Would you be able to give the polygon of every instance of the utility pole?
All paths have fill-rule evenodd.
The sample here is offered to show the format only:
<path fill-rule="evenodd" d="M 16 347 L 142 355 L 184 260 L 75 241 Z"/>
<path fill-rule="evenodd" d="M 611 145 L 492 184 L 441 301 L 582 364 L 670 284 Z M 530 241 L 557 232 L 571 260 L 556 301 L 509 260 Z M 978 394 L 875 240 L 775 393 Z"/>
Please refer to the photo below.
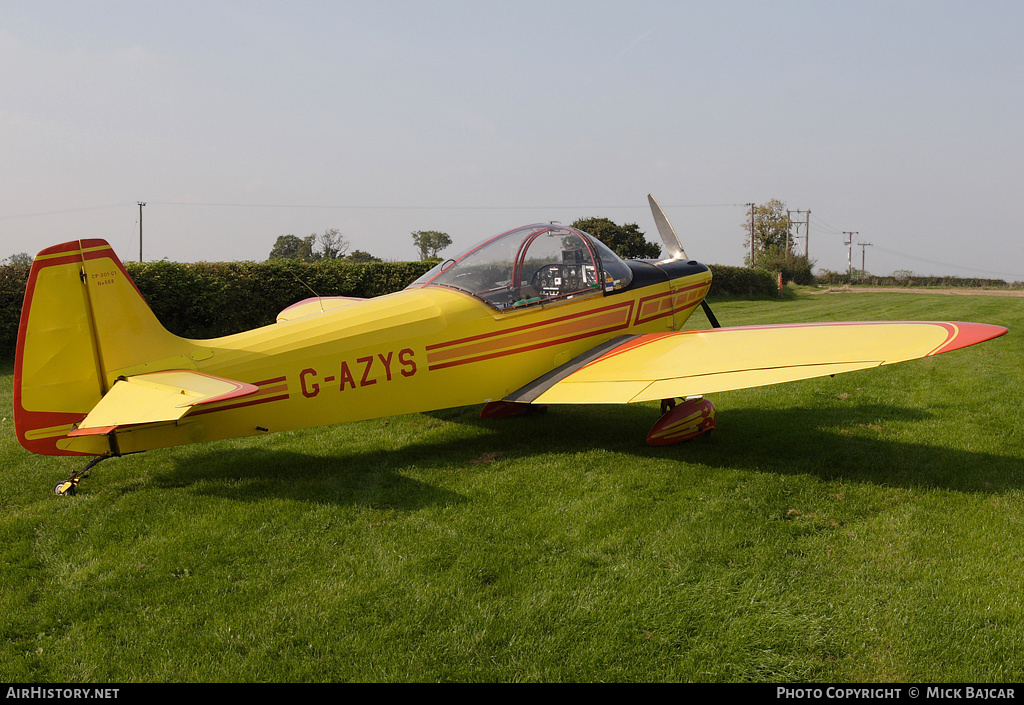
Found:
<path fill-rule="evenodd" d="M 797 235 L 794 240 L 799 239 L 799 228 L 801 223 L 797 222 L 793 222 L 790 214 L 795 213 L 798 215 L 803 214 L 805 215 L 805 220 L 803 224 L 804 228 L 804 238 L 805 242 L 804 255 L 806 258 L 808 255 L 809 231 L 809 218 L 811 211 L 809 210 L 804 211 L 800 210 L 791 211 L 787 210 L 787 219 L 789 220 L 791 228 L 795 224 L 797 231 Z M 787 256 L 789 253 L 788 245 L 789 244 L 787 239 Z"/>
<path fill-rule="evenodd" d="M 868 246 L 872 246 L 872 243 L 860 243 L 859 241 L 858 245 L 862 248 L 862 261 L 861 278 L 863 279 L 865 272 L 866 274 L 865 259 L 865 248 Z"/>
<path fill-rule="evenodd" d="M 142 209 L 146 204 L 146 202 L 138 202 L 139 210 L 139 236 L 140 246 L 139 261 L 141 264 L 143 260 L 142 247 L 143 239 L 142 216 Z"/>
<path fill-rule="evenodd" d="M 750 262 L 750 268 L 754 267 L 755 250 L 754 239 L 754 203 L 748 203 L 747 205 L 750 209 L 750 245 L 751 249 Z"/>
<path fill-rule="evenodd" d="M 787 210 L 787 234 L 785 246 L 785 256 L 788 258 L 790 251 L 790 240 L 796 238 L 791 238 L 791 234 L 793 226 L 791 215 L 793 211 Z"/>
<path fill-rule="evenodd" d="M 849 248 L 848 253 L 848 276 L 852 281 L 852 248 L 853 236 L 859 234 L 859 232 L 855 232 L 843 231 L 843 234 L 847 236 L 847 239 L 845 243 Z"/>

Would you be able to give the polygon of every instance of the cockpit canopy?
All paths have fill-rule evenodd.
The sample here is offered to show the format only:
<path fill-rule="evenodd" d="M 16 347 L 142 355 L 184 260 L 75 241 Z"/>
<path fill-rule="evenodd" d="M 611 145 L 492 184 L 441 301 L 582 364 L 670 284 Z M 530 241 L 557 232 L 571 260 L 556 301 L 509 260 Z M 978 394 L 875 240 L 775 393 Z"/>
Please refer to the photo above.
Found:
<path fill-rule="evenodd" d="M 628 286 L 632 279 L 632 270 L 603 243 L 576 229 L 552 224 L 538 224 L 519 228 L 488 239 L 457 258 L 444 261 L 413 282 L 408 288 L 431 286 L 450 287 L 472 294 L 499 310 L 507 310 L 543 303 L 614 291 Z"/>

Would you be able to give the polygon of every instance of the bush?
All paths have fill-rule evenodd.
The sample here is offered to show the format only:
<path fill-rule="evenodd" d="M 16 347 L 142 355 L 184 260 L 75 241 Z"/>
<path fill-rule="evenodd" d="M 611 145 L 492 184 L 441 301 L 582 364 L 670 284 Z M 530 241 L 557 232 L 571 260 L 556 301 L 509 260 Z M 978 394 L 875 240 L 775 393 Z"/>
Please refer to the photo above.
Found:
<path fill-rule="evenodd" d="M 21 311 L 30 265 L 26 264 L 8 264 L 0 266 L 0 356 L 7 358 L 13 357 L 16 343 Z"/>
<path fill-rule="evenodd" d="M 813 285 L 815 281 L 812 271 L 814 263 L 805 256 L 787 252 L 779 248 L 770 248 L 761 253 L 757 260 L 758 266 L 765 270 L 783 274 L 783 282 L 792 282 L 799 285 Z"/>
<path fill-rule="evenodd" d="M 297 301 L 314 296 L 346 296 L 370 298 L 402 289 L 434 265 L 436 261 L 387 263 L 383 262 L 349 263 L 342 260 L 325 260 L 309 264 L 291 260 L 276 260 L 265 262 L 190 263 L 156 262 L 141 263 L 125 262 L 125 267 L 159 320 L 171 332 L 189 338 L 217 337 L 273 323 L 278 312 Z M 14 354 L 23 299 L 29 272 L 29 265 L 0 265 L 0 356 L 10 358 Z"/>
<path fill-rule="evenodd" d="M 126 261 L 125 267 L 159 320 L 170 331 L 180 336 L 199 339 L 217 337 L 273 323 L 278 312 L 300 300 L 314 296 L 345 296 L 370 298 L 401 290 L 436 264 L 437 260 L 410 262 L 347 262 L 343 260 L 323 260 L 309 264 L 285 258 L 266 262 L 178 263 L 164 261 L 140 263 Z M 29 271 L 29 265 L 9 264 L 0 266 L 0 356 L 10 358 L 14 354 L 22 304 Z M 776 274 L 747 268 L 711 265 L 713 279 L 710 296 L 773 297 L 778 295 Z"/>
<path fill-rule="evenodd" d="M 126 268 L 160 321 L 175 334 L 191 338 L 207 338 L 230 334 L 273 323 L 278 312 L 300 300 L 316 296 L 342 296 L 371 298 L 402 289 L 430 268 L 431 262 L 380 262 L 350 263 L 343 260 L 323 260 L 308 264 L 287 258 L 262 262 L 186 263 L 155 262 L 151 263 L 126 263 Z"/>
<path fill-rule="evenodd" d="M 713 278 L 708 297 L 727 296 L 746 298 L 753 297 L 777 297 L 779 293 L 777 277 L 778 273 L 744 267 L 737 267 L 717 265 L 709 265 Z"/>
<path fill-rule="evenodd" d="M 968 277 L 968 278 L 948 276 L 929 276 L 917 275 L 905 270 L 900 270 L 889 276 L 863 275 L 855 271 L 852 278 L 848 272 L 839 272 L 825 270 L 816 274 L 815 281 L 821 285 L 844 285 L 848 284 L 874 286 L 899 287 L 939 287 L 999 289 L 1003 288 L 1016 289 L 1024 288 L 1024 283 L 1020 282 L 1008 283 L 1006 280 Z"/>

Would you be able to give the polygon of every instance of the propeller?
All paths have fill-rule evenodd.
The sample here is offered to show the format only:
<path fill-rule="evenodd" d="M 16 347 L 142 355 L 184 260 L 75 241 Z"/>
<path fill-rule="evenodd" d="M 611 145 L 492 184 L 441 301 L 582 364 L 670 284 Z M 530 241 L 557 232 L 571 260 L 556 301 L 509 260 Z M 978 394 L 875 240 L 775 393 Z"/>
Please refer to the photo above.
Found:
<path fill-rule="evenodd" d="M 676 232 L 662 209 L 653 196 L 649 194 L 648 198 L 654 219 L 664 245 L 669 256 L 670 260 L 686 259 L 687 257 Z"/>
<path fill-rule="evenodd" d="M 667 261 L 687 259 L 687 256 L 680 242 L 678 235 L 662 209 L 653 196 L 649 194 L 648 199 L 657 228 L 669 257 Z M 706 301 L 702 299 L 701 304 L 703 310 L 713 328 L 721 327 Z"/>

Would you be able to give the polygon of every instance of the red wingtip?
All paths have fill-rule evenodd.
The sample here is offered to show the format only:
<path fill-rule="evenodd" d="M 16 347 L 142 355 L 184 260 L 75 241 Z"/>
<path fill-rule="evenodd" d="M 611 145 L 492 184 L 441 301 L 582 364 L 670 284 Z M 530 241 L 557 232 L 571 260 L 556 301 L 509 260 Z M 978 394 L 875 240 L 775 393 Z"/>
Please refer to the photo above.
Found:
<path fill-rule="evenodd" d="M 946 343 L 935 350 L 930 355 L 948 352 L 973 345 L 1005 335 L 1009 330 L 1004 327 L 995 325 L 966 322 L 949 322 L 955 330 Z"/>

